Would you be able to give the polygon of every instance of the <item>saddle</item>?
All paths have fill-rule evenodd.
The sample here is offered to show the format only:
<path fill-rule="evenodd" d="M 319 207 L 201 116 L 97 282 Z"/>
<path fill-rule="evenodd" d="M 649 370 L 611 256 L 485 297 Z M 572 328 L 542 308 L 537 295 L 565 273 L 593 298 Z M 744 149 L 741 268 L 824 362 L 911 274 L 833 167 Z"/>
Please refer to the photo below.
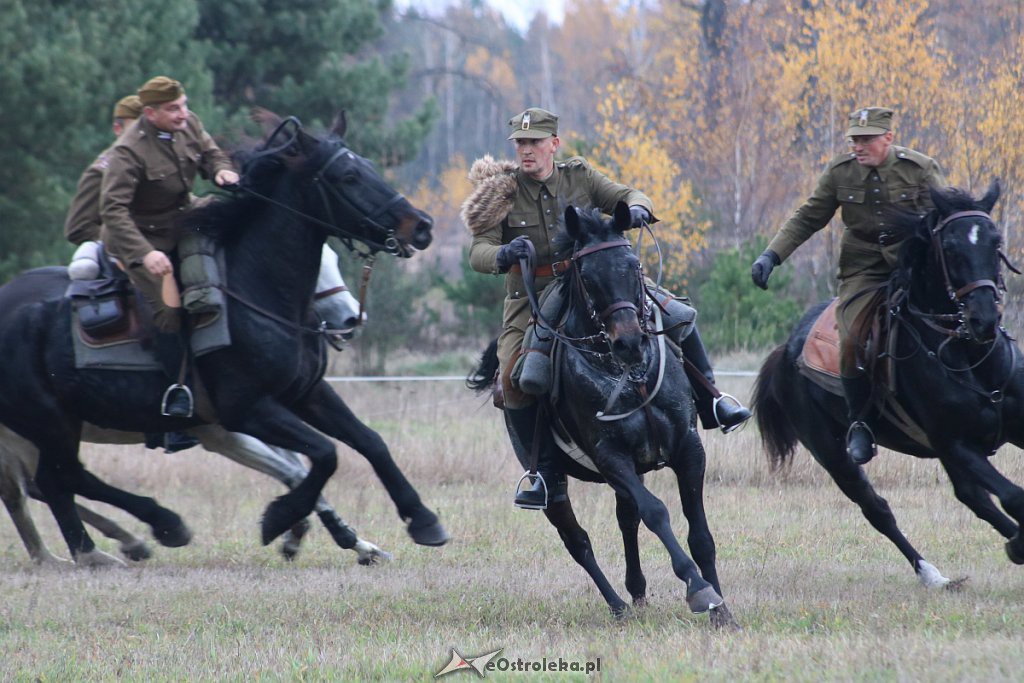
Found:
<path fill-rule="evenodd" d="M 879 354 L 871 350 L 884 349 L 893 349 L 895 345 L 895 330 L 881 323 L 879 318 L 885 315 L 886 308 L 882 306 L 876 315 L 875 323 L 871 327 L 871 338 L 866 346 L 868 356 L 866 365 L 871 369 L 872 383 L 880 390 L 875 392 L 880 398 L 876 399 L 877 408 L 885 419 L 913 440 L 929 448 L 931 445 L 924 431 L 910 416 L 898 401 L 895 391 L 895 365 L 888 353 Z M 838 299 L 833 299 L 816 320 L 806 339 L 800 355 L 796 361 L 799 372 L 808 379 L 835 396 L 844 396 L 840 372 L 840 350 L 837 317 Z"/>

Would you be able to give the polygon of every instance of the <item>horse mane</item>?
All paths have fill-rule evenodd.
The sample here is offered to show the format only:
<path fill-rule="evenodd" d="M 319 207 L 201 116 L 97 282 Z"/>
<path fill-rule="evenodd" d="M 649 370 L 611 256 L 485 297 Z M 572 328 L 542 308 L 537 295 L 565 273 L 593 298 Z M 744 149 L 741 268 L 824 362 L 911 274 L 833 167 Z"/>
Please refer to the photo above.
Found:
<path fill-rule="evenodd" d="M 222 244 L 236 240 L 252 222 L 273 210 L 283 218 L 288 215 L 261 197 L 270 197 L 287 206 L 296 205 L 296 187 L 286 179 L 301 174 L 305 169 L 314 170 L 325 156 L 344 143 L 340 138 L 330 135 L 324 138 L 309 138 L 317 141 L 316 147 L 304 154 L 296 151 L 294 145 L 287 150 L 266 150 L 264 143 L 234 152 L 232 158 L 240 172 L 239 189 L 221 193 L 215 201 L 203 203 L 185 213 L 183 220 L 190 230 L 197 230 Z"/>
<path fill-rule="evenodd" d="M 911 210 L 898 207 L 890 207 L 886 212 L 886 220 L 895 227 L 897 231 L 906 231 L 911 234 L 903 243 L 899 252 L 898 265 L 890 281 L 892 285 L 904 285 L 909 284 L 912 272 L 921 266 L 930 246 L 930 232 L 941 221 L 940 208 L 934 208 L 923 216 Z M 932 188 L 938 204 L 944 207 L 947 215 L 957 212 L 976 210 L 981 202 L 966 190 L 956 187 Z"/>
<path fill-rule="evenodd" d="M 584 233 L 592 238 L 590 241 L 606 241 L 619 234 L 614 228 L 613 221 L 603 215 L 598 208 L 577 209 Z M 576 240 L 562 227 L 556 235 L 553 241 L 553 245 L 556 252 L 562 254 L 571 254 L 576 246 Z"/>

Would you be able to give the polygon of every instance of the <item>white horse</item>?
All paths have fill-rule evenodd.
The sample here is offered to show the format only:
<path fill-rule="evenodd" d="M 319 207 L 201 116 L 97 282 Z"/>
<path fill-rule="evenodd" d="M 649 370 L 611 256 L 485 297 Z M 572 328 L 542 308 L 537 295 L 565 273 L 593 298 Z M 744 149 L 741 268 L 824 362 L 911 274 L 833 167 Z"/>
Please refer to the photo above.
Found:
<path fill-rule="evenodd" d="M 0 424 L 0 495 L 31 558 L 39 564 L 62 565 L 68 563 L 50 552 L 41 539 L 26 506 L 26 494 L 39 498 L 38 492 L 32 480 L 38 461 L 38 452 L 30 442 Z M 207 450 L 273 477 L 291 488 L 304 479 L 308 470 L 296 453 L 269 446 L 251 436 L 230 432 L 216 425 L 203 425 L 187 430 Z M 340 350 L 343 341 L 351 339 L 357 326 L 365 322 L 366 316 L 346 286 L 339 270 L 337 255 L 326 244 L 323 250 L 314 308 L 332 345 Z M 390 560 L 392 556 L 372 543 L 358 537 L 322 496 L 314 509 L 339 546 L 356 551 L 359 564 L 368 565 Z M 104 516 L 78 505 L 78 510 L 83 520 L 110 538 L 119 541 L 121 552 L 131 560 L 144 560 L 152 555 L 146 543 Z M 135 444 L 144 442 L 143 434 L 104 429 L 85 423 L 82 436 L 82 441 L 105 444 Z M 309 522 L 305 520 L 285 534 L 280 552 L 290 560 L 297 554 L 303 536 L 309 528 Z M 98 549 L 78 559 L 78 563 L 88 565 L 124 565 L 120 559 Z"/>

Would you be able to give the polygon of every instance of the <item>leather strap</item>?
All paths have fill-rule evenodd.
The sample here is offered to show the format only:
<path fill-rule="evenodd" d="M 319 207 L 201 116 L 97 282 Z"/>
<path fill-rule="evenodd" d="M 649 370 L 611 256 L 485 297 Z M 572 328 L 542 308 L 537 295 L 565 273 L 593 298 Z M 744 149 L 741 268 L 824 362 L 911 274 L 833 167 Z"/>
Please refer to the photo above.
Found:
<path fill-rule="evenodd" d="M 901 242 L 911 235 L 911 231 L 907 230 L 871 232 L 867 232 L 848 227 L 845 229 L 855 237 L 862 241 L 887 246 Z"/>
<path fill-rule="evenodd" d="M 570 258 L 550 264 L 535 266 L 533 270 L 534 277 L 550 277 L 557 276 L 567 271 L 570 267 L 572 262 Z M 522 267 L 517 263 L 510 267 L 508 272 L 517 273 L 522 273 Z"/>

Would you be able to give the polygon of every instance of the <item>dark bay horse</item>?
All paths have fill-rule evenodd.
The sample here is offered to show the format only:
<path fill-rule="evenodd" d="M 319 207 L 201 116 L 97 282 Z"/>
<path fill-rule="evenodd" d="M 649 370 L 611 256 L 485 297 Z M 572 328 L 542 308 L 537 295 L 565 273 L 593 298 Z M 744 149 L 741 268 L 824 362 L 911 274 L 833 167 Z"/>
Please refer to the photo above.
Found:
<path fill-rule="evenodd" d="M 1024 490 L 997 471 L 989 459 L 1005 442 L 1024 447 L 1024 366 L 1018 346 L 1001 326 L 1002 266 L 1001 234 L 989 215 L 1000 193 L 996 182 L 979 201 L 956 189 L 931 192 L 936 208 L 923 219 L 911 214 L 893 215 L 896 230 L 910 232 L 901 248 L 899 264 L 889 283 L 887 303 L 890 326 L 897 336 L 888 353 L 895 364 L 895 398 L 926 437 L 926 444 L 897 428 L 889 419 L 874 421 L 879 444 L 920 458 L 937 458 L 949 476 L 956 497 L 1007 539 L 1005 550 L 1013 563 L 1024 563 L 1020 525 L 1024 518 Z M 775 466 L 787 462 L 798 441 L 805 445 L 845 494 L 858 505 L 871 525 L 894 543 L 911 564 L 920 581 L 928 587 L 947 585 L 950 581 L 922 557 L 901 532 L 887 502 L 875 491 L 862 468 L 853 464 L 845 451 L 846 417 L 843 397 L 828 392 L 799 372 L 797 362 L 810 328 L 825 306 L 813 307 L 801 320 L 786 343 L 773 350 L 763 364 L 755 385 L 754 409 L 768 455 Z"/>
<path fill-rule="evenodd" d="M 401 472 L 379 435 L 360 422 L 323 379 L 327 351 L 311 308 L 324 242 L 332 234 L 350 246 L 408 256 L 431 243 L 431 220 L 385 183 L 369 162 L 349 150 L 343 142 L 344 122 L 340 116 L 329 136 L 320 139 L 305 132 L 296 118 L 281 120 L 265 144 L 245 157 L 238 195 L 191 212 L 189 221 L 224 245 L 229 323 L 233 346 L 199 357 L 196 368 L 212 404 L 213 418 L 226 429 L 252 436 L 270 445 L 304 454 L 312 465 L 302 481 L 269 505 L 262 519 L 262 541 L 267 544 L 313 512 L 325 483 L 336 468 L 337 455 L 326 435 L 342 441 L 366 457 L 391 496 L 415 543 L 439 546 L 448 540 L 447 533 Z M 160 416 L 162 373 L 74 368 L 68 301 L 62 300 L 17 305 L 1 311 L 0 346 L 0 422 L 39 449 L 39 466 L 35 476 L 74 558 L 95 548 L 74 508 L 74 494 L 120 506 L 151 525 L 159 542 L 179 546 L 189 539 L 181 518 L 152 501 L 111 487 L 84 469 L 77 455 L 84 421 L 105 429 L 135 432 L 166 432 L 201 424 L 201 418 L 168 418 Z M 15 287 L 34 274 L 30 270 L 4 287 Z"/>
<path fill-rule="evenodd" d="M 572 267 L 563 275 L 569 309 L 559 332 L 567 341 L 556 361 L 557 385 L 550 408 L 577 447 L 590 458 L 587 466 L 562 453 L 562 462 L 569 475 L 582 480 L 609 484 L 615 492 L 617 521 L 624 541 L 626 564 L 625 584 L 636 606 L 646 601 L 646 581 L 640 565 L 637 532 L 641 521 L 656 534 L 669 552 L 674 572 L 686 585 L 686 600 L 693 613 L 711 612 L 712 622 L 720 626 L 734 623 L 722 597 L 715 562 L 715 546 L 703 508 L 704 449 L 697 433 L 691 388 L 680 363 L 665 346 L 664 337 L 652 334 L 647 322 L 651 299 L 646 295 L 641 265 L 624 234 L 631 222 L 628 208 L 620 202 L 612 219 L 602 218 L 598 212 L 580 214 L 571 206 L 565 212 L 566 231 L 556 239 L 558 252 L 572 253 Z M 614 615 L 623 615 L 629 608 L 608 581 L 597 562 L 589 536 L 576 519 L 570 501 L 551 503 L 545 511 L 571 555 L 592 578 Z M 682 509 L 689 523 L 688 544 L 695 559 L 688 557 L 673 533 L 667 507 L 643 485 L 642 474 L 668 465 L 677 477 Z M 469 385 L 478 391 L 488 388 L 498 365 L 493 343 Z M 625 386 L 617 387 L 621 376 Z"/>

